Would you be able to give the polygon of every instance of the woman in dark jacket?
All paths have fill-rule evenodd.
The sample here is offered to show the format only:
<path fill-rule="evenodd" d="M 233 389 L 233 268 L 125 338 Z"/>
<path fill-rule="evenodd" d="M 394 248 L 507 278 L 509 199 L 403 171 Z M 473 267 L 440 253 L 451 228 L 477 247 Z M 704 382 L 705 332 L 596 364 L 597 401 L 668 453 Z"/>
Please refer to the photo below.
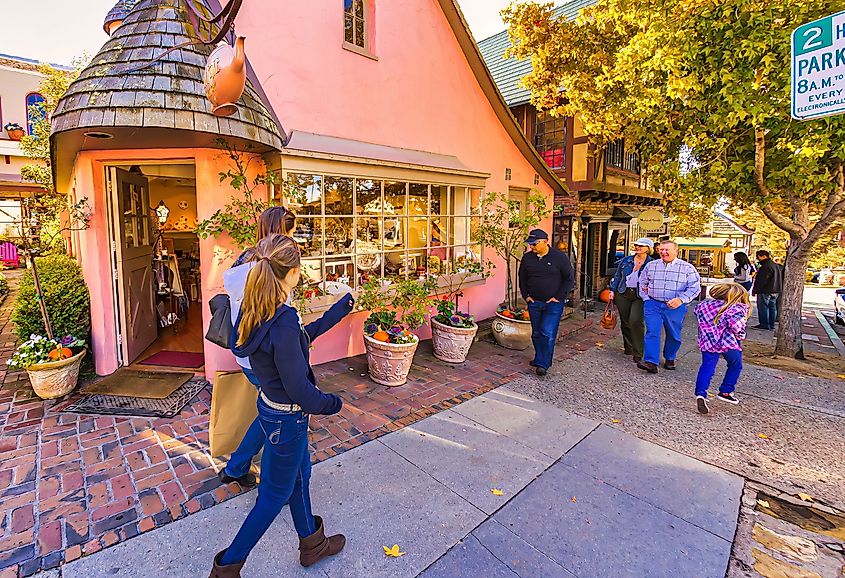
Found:
<path fill-rule="evenodd" d="M 618 265 L 610 286 L 610 299 L 614 301 L 619 311 L 620 322 L 624 345 L 625 355 L 631 355 L 634 362 L 640 362 L 643 356 L 644 342 L 644 331 L 643 300 L 639 294 L 638 285 L 639 274 L 647 263 L 653 259 L 650 255 L 654 245 L 653 240 L 646 238 L 641 238 L 634 242 L 635 253 L 622 259 Z"/>
<path fill-rule="evenodd" d="M 258 412 L 265 439 L 257 501 L 229 547 L 216 555 L 210 578 L 237 578 L 250 552 L 270 526 L 285 504 L 289 504 L 295 528 L 300 538 L 300 563 L 307 567 L 324 558 L 338 553 L 345 545 L 344 535 L 325 536 L 322 518 L 312 515 L 309 489 L 311 466 L 308 443 L 308 414 L 334 414 L 341 410 L 342 402 L 338 395 L 322 393 L 316 386 L 316 380 L 310 364 L 309 350 L 311 341 L 331 328 L 352 310 L 354 302 L 350 294 L 345 295 L 320 319 L 303 328 L 295 309 L 285 304 L 290 293 L 300 280 L 300 252 L 294 240 L 280 235 L 271 235 L 258 242 L 255 251 L 255 263 L 248 275 L 241 310 L 232 335 L 232 348 L 236 355 L 249 358 L 253 371 L 261 384 Z"/>

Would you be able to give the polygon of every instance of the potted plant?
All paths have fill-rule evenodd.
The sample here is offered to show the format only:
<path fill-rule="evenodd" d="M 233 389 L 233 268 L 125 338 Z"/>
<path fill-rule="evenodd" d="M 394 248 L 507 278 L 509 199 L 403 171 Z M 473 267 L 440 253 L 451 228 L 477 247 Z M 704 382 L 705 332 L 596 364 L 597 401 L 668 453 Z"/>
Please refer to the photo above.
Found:
<path fill-rule="evenodd" d="M 19 124 L 15 123 L 7 123 L 4 127 L 4 129 L 11 140 L 18 141 L 25 135 L 25 131 Z"/>
<path fill-rule="evenodd" d="M 384 279 L 371 279 L 364 286 L 363 291 L 358 301 L 360 307 L 371 312 L 364 325 L 364 336 L 370 378 L 377 383 L 392 387 L 403 385 L 406 381 L 420 339 L 412 331 L 420 327 L 425 321 L 425 317 L 433 303 L 430 293 L 434 283 L 430 280 L 423 282 L 413 279 L 392 282 Z"/>
<path fill-rule="evenodd" d="M 504 261 L 506 272 L 505 299 L 498 309 L 492 327 L 493 334 L 498 344 L 509 349 L 522 350 L 527 349 L 531 343 L 531 332 L 530 319 L 527 307 L 520 299 L 517 274 L 523 251 L 524 241 L 531 229 L 535 227 L 553 211 L 546 206 L 546 200 L 542 194 L 535 192 L 528 196 L 523 207 L 519 200 L 509 199 L 505 194 L 493 192 L 486 195 L 481 199 L 480 208 L 484 218 L 478 232 L 479 243 L 490 248 Z"/>
<path fill-rule="evenodd" d="M 434 355 L 440 360 L 451 363 L 464 363 L 479 328 L 472 315 L 459 309 L 459 300 L 463 295 L 462 288 L 467 279 L 476 275 L 483 275 L 484 271 L 482 264 L 478 262 L 464 259 L 461 263 L 456 263 L 456 274 L 451 276 L 443 276 L 447 283 L 447 292 L 441 297 L 437 299 L 437 314 L 431 317 L 432 341 Z"/>
<path fill-rule="evenodd" d="M 83 340 L 69 335 L 61 339 L 52 339 L 39 335 L 31 335 L 29 339 L 19 345 L 8 364 L 11 368 L 20 368 L 26 370 L 35 393 L 42 399 L 53 399 L 65 396 L 76 387 L 81 363 L 86 351 Z"/>

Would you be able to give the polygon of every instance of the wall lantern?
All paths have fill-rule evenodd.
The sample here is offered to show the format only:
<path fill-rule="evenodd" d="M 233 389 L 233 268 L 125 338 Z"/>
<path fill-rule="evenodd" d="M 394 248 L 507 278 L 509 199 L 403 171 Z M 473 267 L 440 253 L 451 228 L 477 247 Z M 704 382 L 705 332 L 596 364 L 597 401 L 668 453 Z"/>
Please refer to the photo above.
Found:
<path fill-rule="evenodd" d="M 158 217 L 159 223 L 163 225 L 167 221 L 170 211 L 170 210 L 165 204 L 163 200 L 161 200 L 155 210 Z"/>

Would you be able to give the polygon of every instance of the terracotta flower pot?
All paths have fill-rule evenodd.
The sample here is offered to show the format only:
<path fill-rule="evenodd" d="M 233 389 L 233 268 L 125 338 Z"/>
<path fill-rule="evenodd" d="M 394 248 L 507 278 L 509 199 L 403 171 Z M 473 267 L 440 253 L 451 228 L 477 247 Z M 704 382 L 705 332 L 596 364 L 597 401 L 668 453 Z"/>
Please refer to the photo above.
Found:
<path fill-rule="evenodd" d="M 499 345 L 509 349 L 518 350 L 526 350 L 532 343 L 531 338 L 532 330 L 530 320 L 526 321 L 505 317 L 497 313 L 497 315 L 492 324 L 492 330 L 495 340 Z"/>
<path fill-rule="evenodd" d="M 415 342 L 408 344 L 394 344 L 378 341 L 365 334 L 364 336 L 370 378 L 376 383 L 391 387 L 399 386 L 405 384 L 413 361 L 413 357 L 419 343 L 419 339 L 415 337 Z"/>
<path fill-rule="evenodd" d="M 25 134 L 25 131 L 22 129 L 7 129 L 6 132 L 10 139 L 16 141 L 20 141 Z"/>
<path fill-rule="evenodd" d="M 26 370 L 35 393 L 42 399 L 53 399 L 62 397 L 70 393 L 77 385 L 81 362 L 86 353 L 85 348 L 81 352 L 69 358 L 58 361 L 31 365 Z"/>
<path fill-rule="evenodd" d="M 431 321 L 433 350 L 435 357 L 443 361 L 451 363 L 464 363 L 479 327 L 476 325 L 470 328 L 463 328 L 453 327 L 439 322 L 432 318 Z"/>

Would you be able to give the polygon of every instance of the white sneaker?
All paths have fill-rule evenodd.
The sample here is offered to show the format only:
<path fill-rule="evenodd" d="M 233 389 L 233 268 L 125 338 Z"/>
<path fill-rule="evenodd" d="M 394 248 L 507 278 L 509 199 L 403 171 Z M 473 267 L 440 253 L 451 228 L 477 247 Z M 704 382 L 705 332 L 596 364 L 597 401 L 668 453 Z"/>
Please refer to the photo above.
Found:
<path fill-rule="evenodd" d="M 702 396 L 696 396 L 698 412 L 702 414 L 706 414 L 709 413 L 709 408 L 708 403 L 706 397 Z"/>

